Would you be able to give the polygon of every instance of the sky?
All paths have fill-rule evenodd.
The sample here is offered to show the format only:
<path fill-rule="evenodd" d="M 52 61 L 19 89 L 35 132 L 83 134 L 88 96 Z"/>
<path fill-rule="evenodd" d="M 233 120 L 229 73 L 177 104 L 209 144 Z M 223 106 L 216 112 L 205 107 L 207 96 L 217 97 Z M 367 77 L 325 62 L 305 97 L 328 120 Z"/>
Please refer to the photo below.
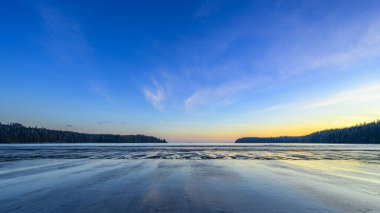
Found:
<path fill-rule="evenodd" d="M 318 0 L 292 1 L 288 0 L 236 1 L 218 0 L 194 1 L 77 1 L 52 1 L 5 0 L 0 3 L 0 122 L 18 122 L 24 125 L 91 133 L 134 134 L 146 134 L 164 138 L 171 142 L 231 142 L 240 137 L 257 136 L 303 135 L 319 130 L 349 126 L 379 119 L 380 112 L 380 1 Z"/>

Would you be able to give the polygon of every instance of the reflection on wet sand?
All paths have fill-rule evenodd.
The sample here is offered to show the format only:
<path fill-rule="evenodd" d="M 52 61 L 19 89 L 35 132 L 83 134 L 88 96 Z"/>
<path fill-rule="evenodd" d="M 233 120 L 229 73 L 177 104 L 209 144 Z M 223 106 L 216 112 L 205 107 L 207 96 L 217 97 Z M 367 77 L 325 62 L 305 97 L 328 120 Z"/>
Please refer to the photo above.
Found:
<path fill-rule="evenodd" d="M 0 212 L 380 212 L 380 147 L 372 145 L 272 145 L 235 146 L 136 146 L 62 145 L 0 146 Z"/>
<path fill-rule="evenodd" d="M 377 164 L 369 164 L 357 161 L 325 160 L 279 160 L 275 161 L 239 160 L 210 160 L 206 161 L 188 160 L 114 160 L 102 159 L 98 160 L 88 159 L 53 159 L 49 160 L 29 160 L 5 162 L 0 163 L 1 168 L 0 179 L 0 212 L 126 212 L 253 212 L 380 212 L 380 186 L 379 179 L 380 169 Z"/>

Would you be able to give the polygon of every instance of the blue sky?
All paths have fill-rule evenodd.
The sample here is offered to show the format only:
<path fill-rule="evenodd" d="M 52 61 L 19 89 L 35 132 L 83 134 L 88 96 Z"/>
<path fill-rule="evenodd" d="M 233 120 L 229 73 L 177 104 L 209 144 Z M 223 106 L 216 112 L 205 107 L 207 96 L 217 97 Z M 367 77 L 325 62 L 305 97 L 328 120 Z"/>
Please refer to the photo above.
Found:
<path fill-rule="evenodd" d="M 227 142 L 243 136 L 300 135 L 327 128 L 341 127 L 378 119 L 380 111 L 380 1 L 284 1 L 8 1 L 3 1 L 0 10 L 0 100 L 0 118 L 2 122 L 20 122 L 27 125 L 94 133 L 141 134 L 155 135 L 173 141 L 216 141 Z"/>

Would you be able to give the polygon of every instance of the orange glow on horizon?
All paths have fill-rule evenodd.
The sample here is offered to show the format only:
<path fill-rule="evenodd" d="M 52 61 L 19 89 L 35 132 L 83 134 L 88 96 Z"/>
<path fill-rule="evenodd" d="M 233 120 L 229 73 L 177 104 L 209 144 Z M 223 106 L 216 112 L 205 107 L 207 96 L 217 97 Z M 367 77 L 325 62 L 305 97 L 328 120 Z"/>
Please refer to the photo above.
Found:
<path fill-rule="evenodd" d="M 326 130 L 330 129 L 343 128 L 354 126 L 362 123 L 375 121 L 375 119 L 369 121 L 364 118 L 353 118 L 349 119 L 337 119 L 333 121 L 316 122 L 312 124 L 306 123 L 297 123 L 286 125 L 281 125 L 279 124 L 270 126 L 270 125 L 263 126 L 259 127 L 252 125 L 252 128 L 245 128 L 229 130 L 225 129 L 205 131 L 200 133 L 198 132 L 179 132 L 171 134 L 166 138 L 170 141 L 179 142 L 233 142 L 237 139 L 243 137 L 267 137 L 290 136 L 301 136 L 310 134 L 314 132 Z"/>

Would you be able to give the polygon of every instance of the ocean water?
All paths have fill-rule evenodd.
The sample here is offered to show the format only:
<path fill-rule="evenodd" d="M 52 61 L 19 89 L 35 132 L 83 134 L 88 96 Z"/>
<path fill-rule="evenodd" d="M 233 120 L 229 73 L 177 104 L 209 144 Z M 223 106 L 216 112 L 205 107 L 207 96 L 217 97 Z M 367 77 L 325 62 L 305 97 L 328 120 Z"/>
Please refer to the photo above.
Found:
<path fill-rule="evenodd" d="M 238 159 L 239 160 L 355 160 L 376 163 L 380 160 L 380 144 L 369 145 L 367 144 L 277 144 L 265 143 L 261 144 L 207 143 L 178 143 L 156 144 L 117 144 L 95 143 L 93 144 L 4 144 L 0 145 L 0 161 L 8 161 L 34 159 L 172 159 L 203 160 L 217 159 L 228 160 Z"/>

